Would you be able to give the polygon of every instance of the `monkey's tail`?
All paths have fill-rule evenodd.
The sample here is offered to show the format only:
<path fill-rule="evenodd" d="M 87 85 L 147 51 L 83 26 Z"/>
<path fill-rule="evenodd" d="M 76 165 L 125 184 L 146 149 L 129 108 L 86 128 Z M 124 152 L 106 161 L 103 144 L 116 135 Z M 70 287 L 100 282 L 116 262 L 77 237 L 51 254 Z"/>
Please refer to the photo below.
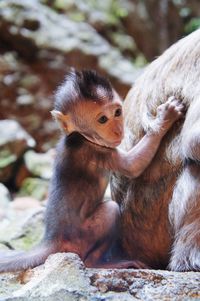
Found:
<path fill-rule="evenodd" d="M 27 252 L 19 252 L 17 255 L 15 251 L 14 253 L 16 254 L 11 254 L 7 256 L 3 257 L 3 255 L 0 259 L 0 273 L 5 272 L 13 272 L 21 270 L 25 270 L 29 268 L 32 268 L 41 264 L 43 264 L 49 255 L 58 252 L 57 248 L 54 247 L 52 242 L 52 244 L 43 244 Z"/>

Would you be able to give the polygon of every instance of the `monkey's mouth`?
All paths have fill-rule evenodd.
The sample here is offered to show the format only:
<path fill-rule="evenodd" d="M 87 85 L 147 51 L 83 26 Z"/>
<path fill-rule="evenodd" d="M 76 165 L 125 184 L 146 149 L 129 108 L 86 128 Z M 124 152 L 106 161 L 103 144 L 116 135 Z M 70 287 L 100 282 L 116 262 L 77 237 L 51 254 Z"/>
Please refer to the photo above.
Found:
<path fill-rule="evenodd" d="M 111 141 L 102 141 L 101 145 L 105 147 L 111 148 L 115 148 L 121 144 L 122 140 L 123 139 L 117 139 L 119 140 Z"/>
<path fill-rule="evenodd" d="M 121 140 L 115 141 L 114 142 L 108 141 L 102 140 L 104 139 L 100 140 L 99 139 L 97 140 L 93 140 L 92 142 L 103 147 L 110 148 L 114 148 L 120 145 L 121 144 Z"/>
<path fill-rule="evenodd" d="M 115 147 L 121 144 L 122 139 L 115 141 L 110 144 L 113 145 Z"/>
<path fill-rule="evenodd" d="M 85 137 L 85 138 L 91 142 L 100 146 L 106 147 L 109 148 L 114 148 L 121 144 L 121 142 L 123 138 L 122 136 L 120 139 L 113 141 L 109 141 L 105 140 L 101 137 L 95 133 L 96 134 L 90 135 L 89 135 L 83 132 L 80 133 Z"/>

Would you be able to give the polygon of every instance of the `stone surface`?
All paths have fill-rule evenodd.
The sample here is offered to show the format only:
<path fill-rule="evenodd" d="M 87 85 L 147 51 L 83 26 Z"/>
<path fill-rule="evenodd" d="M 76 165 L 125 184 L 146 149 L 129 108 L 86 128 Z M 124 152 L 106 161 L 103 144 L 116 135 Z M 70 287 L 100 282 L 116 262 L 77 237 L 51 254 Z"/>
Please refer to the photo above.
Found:
<path fill-rule="evenodd" d="M 30 196 L 38 200 L 43 200 L 47 198 L 48 192 L 49 182 L 46 180 L 38 178 L 28 177 L 22 182 L 18 195 L 21 196 Z"/>
<path fill-rule="evenodd" d="M 41 208 L 41 203 L 36 199 L 29 196 L 24 196 L 26 197 L 15 197 L 11 203 L 10 202 L 10 207 L 14 210 L 19 211 L 23 211 L 28 209 L 37 208 Z"/>
<path fill-rule="evenodd" d="M 11 200 L 11 196 L 9 192 L 9 191 L 6 186 L 4 186 L 1 182 L 0 185 L 0 208 L 5 209 L 7 208 Z"/>
<path fill-rule="evenodd" d="M 63 289 L 66 289 L 70 292 L 76 291 L 83 294 L 91 291 L 89 278 L 85 276 L 85 272 L 84 267 L 78 256 L 74 254 L 70 253 L 66 254 L 57 253 L 59 254 L 49 256 L 49 257 L 43 266 L 36 269 L 29 281 L 25 284 L 23 288 L 16 292 L 15 291 L 15 296 L 23 296 L 38 297 L 51 295 L 51 294 Z"/>
<path fill-rule="evenodd" d="M 48 180 L 51 178 L 52 174 L 52 167 L 55 153 L 51 150 L 46 153 L 36 153 L 35 151 L 29 150 L 31 151 L 26 152 L 24 156 L 25 163 L 27 168 L 31 174 L 37 177 Z"/>
<path fill-rule="evenodd" d="M 12 208 L 13 204 L 9 207 L 11 208 L 7 210 L 7 217 L 0 221 L 0 243 L 1 241 L 0 249 L 4 249 L 6 245 L 10 248 L 20 250 L 27 250 L 31 248 L 38 243 L 41 239 L 43 234 L 44 228 L 44 208 L 40 207 L 26 207 L 26 203 L 23 210 L 16 210 L 16 208 Z"/>
<path fill-rule="evenodd" d="M 14 120 L 0 120 L 0 134 L 1 132 L 0 139 L 0 181 L 7 182 L 13 175 L 13 169 L 15 163 L 19 160 L 26 149 L 31 148 L 35 146 L 35 140 L 23 129 L 19 123 Z"/>
<path fill-rule="evenodd" d="M 178 273 L 165 271 L 145 270 L 124 270 L 86 269 L 78 256 L 72 253 L 58 253 L 50 256 L 46 261 L 45 264 L 28 271 L 21 273 L 5 273 L 0 275 L 0 300 L 14 300 L 12 301 L 35 300 L 39 301 L 48 300 L 59 300 L 66 301 L 70 300 L 91 301 L 101 301 L 106 300 L 121 301 L 142 300 L 146 301 L 155 300 L 199 300 L 200 296 L 200 284 L 199 279 L 200 273 L 191 272 L 187 273 Z"/>
<path fill-rule="evenodd" d="M 1 39 L 8 43 L 22 55 L 29 58 L 40 58 L 44 59 L 44 56 L 50 56 L 45 51 L 61 55 L 65 54 L 67 59 L 60 57 L 61 60 L 57 62 L 62 70 L 64 61 L 69 65 L 79 67 L 83 66 L 83 62 L 88 67 L 95 67 L 107 74 L 115 81 L 119 88 L 124 86 L 125 90 L 133 83 L 139 72 L 128 59 L 123 58 L 119 51 L 110 45 L 105 39 L 100 36 L 93 27 L 84 22 L 76 22 L 71 20 L 66 16 L 59 15 L 55 12 L 37 1 L 19 0 L 2 0 L 0 4 L 0 18 L 1 16 L 0 29 Z M 59 66 L 52 66 L 53 69 Z M 122 78 L 123 84 L 121 83 Z"/>
<path fill-rule="evenodd" d="M 7 212 L 7 210 L 9 206 L 11 200 L 11 196 L 9 192 L 9 191 L 6 186 L 4 186 L 1 182 L 0 185 L 0 220 L 4 220 L 2 219 L 6 218 Z"/>

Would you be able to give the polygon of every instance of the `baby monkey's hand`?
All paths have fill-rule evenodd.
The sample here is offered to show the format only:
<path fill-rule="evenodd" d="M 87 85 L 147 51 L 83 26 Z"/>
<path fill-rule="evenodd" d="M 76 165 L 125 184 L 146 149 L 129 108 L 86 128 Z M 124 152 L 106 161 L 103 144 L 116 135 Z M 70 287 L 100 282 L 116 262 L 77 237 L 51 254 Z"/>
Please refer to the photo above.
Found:
<path fill-rule="evenodd" d="M 164 134 L 166 133 L 176 120 L 180 119 L 184 115 L 185 111 L 185 106 L 182 102 L 181 100 L 177 99 L 173 96 L 172 96 L 168 98 L 167 102 L 157 107 L 157 115 L 155 121 L 157 130 Z"/>

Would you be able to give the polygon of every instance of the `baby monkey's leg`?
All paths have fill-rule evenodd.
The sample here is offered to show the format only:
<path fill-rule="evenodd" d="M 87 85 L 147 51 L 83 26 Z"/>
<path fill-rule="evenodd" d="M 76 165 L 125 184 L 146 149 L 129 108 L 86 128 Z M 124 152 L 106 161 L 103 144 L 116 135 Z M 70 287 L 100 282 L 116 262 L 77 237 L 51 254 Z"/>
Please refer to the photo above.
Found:
<path fill-rule="evenodd" d="M 83 259 L 84 263 L 87 267 L 106 268 L 148 268 L 146 265 L 139 261 L 117 260 L 106 262 L 103 258 L 106 252 L 116 240 L 117 236 L 119 232 L 120 214 L 119 207 L 117 203 L 113 201 L 105 201 L 99 205 L 97 209 L 90 218 L 88 218 L 84 224 L 84 231 L 88 240 L 88 244 L 89 248 L 87 253 Z"/>
<path fill-rule="evenodd" d="M 109 200 L 111 201 L 106 201 L 101 203 L 93 213 L 85 222 L 83 226 L 84 232 L 88 242 L 88 251 L 84 259 L 84 263 L 89 267 L 96 266 L 97 262 L 100 262 L 102 258 L 105 253 L 115 240 L 116 234 L 118 232 L 119 226 L 120 213 L 118 204 L 116 202 Z"/>

